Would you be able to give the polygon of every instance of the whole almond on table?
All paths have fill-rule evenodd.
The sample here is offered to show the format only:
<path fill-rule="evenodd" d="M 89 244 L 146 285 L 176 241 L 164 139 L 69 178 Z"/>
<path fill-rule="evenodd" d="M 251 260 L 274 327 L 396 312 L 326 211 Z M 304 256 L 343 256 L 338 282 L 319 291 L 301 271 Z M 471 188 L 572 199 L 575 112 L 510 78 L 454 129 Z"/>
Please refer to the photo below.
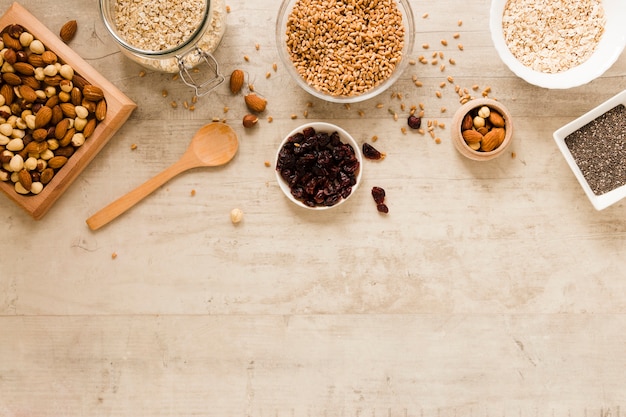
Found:
<path fill-rule="evenodd" d="M 236 69 L 231 73 L 230 80 L 230 89 L 233 94 L 236 94 L 240 92 L 243 86 L 244 82 L 244 73 L 242 70 Z"/>
<path fill-rule="evenodd" d="M 60 38 L 66 43 L 70 42 L 74 37 L 77 31 L 77 21 L 75 20 L 71 20 L 67 22 L 61 27 L 59 34 Z"/>
<path fill-rule="evenodd" d="M 244 97 L 245 102 L 248 108 L 252 111 L 256 113 L 261 113 L 266 109 L 267 101 L 263 98 L 259 96 L 254 93 L 250 93 Z"/>
<path fill-rule="evenodd" d="M 257 116 L 252 114 L 248 114 L 243 117 L 243 126 L 247 128 L 249 128 L 253 127 L 257 124 L 258 120 Z"/>

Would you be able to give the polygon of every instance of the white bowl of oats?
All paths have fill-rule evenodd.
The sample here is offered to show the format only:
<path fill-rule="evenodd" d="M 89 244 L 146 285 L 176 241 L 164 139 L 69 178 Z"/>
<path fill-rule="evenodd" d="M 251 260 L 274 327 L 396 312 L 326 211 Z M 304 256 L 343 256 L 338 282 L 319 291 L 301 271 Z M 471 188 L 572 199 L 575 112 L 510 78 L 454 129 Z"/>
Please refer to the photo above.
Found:
<path fill-rule="evenodd" d="M 415 34 L 413 13 L 407 0 L 379 0 L 372 2 L 356 2 L 352 6 L 340 0 L 283 0 L 279 10 L 276 28 L 276 39 L 280 57 L 288 72 L 298 85 L 313 96 L 335 103 L 354 103 L 369 99 L 383 92 L 396 82 L 408 64 L 408 56 L 412 52 Z"/>
<path fill-rule="evenodd" d="M 550 89 L 567 89 L 588 83 L 601 75 L 612 66 L 621 54 L 626 44 L 626 8 L 621 0 L 557 0 L 546 2 L 538 2 L 534 0 L 492 0 L 490 15 L 490 27 L 492 40 L 499 55 L 512 72 L 531 84 Z"/>

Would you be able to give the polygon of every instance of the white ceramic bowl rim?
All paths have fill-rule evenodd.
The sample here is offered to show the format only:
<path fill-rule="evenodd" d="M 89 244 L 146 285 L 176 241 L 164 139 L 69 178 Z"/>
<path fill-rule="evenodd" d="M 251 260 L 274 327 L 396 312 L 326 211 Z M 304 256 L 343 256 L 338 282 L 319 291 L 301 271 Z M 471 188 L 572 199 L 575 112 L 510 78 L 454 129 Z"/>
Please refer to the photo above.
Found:
<path fill-rule="evenodd" d="M 276 178 L 280 188 L 283 192 L 292 202 L 301 207 L 314 210 L 326 210 L 340 206 L 352 196 L 360 185 L 363 169 L 363 160 L 361 151 L 355 139 L 344 129 L 334 124 L 323 122 L 311 122 L 299 126 L 287 134 L 280 143 L 275 156 L 275 162 L 278 161 L 279 153 L 283 146 L 290 137 L 301 132 L 305 129 L 311 127 L 317 132 L 325 132 L 332 133 L 336 131 L 340 135 L 342 142 L 351 145 L 359 162 L 359 170 L 356 178 L 356 182 L 347 198 L 343 198 L 334 205 L 330 206 L 320 206 L 310 207 L 298 200 L 291 194 L 291 190 L 289 186 L 282 177 L 277 169 L 275 169 Z"/>
<path fill-rule="evenodd" d="M 581 116 L 562 127 L 553 133 L 553 137 L 557 145 L 588 198 L 596 210 L 602 210 L 607 207 L 626 197 L 626 184 L 606 193 L 599 195 L 595 194 L 587 182 L 581 170 L 575 161 L 565 141 L 568 136 L 577 130 L 620 104 L 626 105 L 626 89 L 598 106 Z"/>
<path fill-rule="evenodd" d="M 398 80 L 408 65 L 409 57 L 413 50 L 415 37 L 415 27 L 414 16 L 410 4 L 408 0 L 396 0 L 402 13 L 405 27 L 405 39 L 402 59 L 388 79 L 371 89 L 362 94 L 347 97 L 343 96 L 334 96 L 318 90 L 304 81 L 292 63 L 284 41 L 286 26 L 286 20 L 296 0 L 283 0 L 279 9 L 276 26 L 276 30 L 275 34 L 279 55 L 288 72 L 301 88 L 310 94 L 316 97 L 330 102 L 339 103 L 357 103 L 375 97 L 389 88 Z"/>
<path fill-rule="evenodd" d="M 619 57 L 626 46 L 626 7 L 623 0 L 602 0 L 606 18 L 606 25 L 604 34 L 593 55 L 581 65 L 559 73 L 542 73 L 534 70 L 524 65 L 514 57 L 506 44 L 502 30 L 502 17 L 507 0 L 492 0 L 490 14 L 490 28 L 492 40 L 497 51 L 503 61 L 513 73 L 531 84 L 545 88 L 554 89 L 567 89 L 588 83 L 601 75 L 612 66 Z"/>

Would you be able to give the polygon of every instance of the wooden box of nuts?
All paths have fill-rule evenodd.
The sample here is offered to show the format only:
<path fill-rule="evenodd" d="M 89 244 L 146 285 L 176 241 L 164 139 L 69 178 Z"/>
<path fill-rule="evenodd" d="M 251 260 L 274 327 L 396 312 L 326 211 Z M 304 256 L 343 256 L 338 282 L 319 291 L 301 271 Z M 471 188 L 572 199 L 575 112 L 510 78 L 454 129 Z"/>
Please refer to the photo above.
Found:
<path fill-rule="evenodd" d="M 0 20 L 1 41 L 0 66 L 0 189 L 35 219 L 42 217 L 125 122 L 136 107 L 135 103 L 101 75 L 58 37 L 18 3 L 13 3 Z M 65 31 L 72 29 L 71 25 L 63 27 Z"/>
<path fill-rule="evenodd" d="M 454 144 L 459 153 L 470 159 L 478 161 L 485 161 L 501 156 L 511 143 L 513 134 L 513 122 L 510 113 L 503 104 L 495 100 L 487 98 L 480 98 L 469 101 L 459 108 L 455 114 L 452 121 L 451 135 Z"/>

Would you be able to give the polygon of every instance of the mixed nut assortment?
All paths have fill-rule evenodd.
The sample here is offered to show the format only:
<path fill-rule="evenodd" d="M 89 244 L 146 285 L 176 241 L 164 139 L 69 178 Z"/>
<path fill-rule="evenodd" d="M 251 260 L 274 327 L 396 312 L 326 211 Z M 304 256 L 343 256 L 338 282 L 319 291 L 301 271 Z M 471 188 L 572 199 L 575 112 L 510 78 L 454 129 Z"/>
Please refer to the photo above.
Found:
<path fill-rule="evenodd" d="M 93 133 L 98 123 L 106 118 L 107 105 L 102 88 L 91 84 L 37 39 L 24 26 L 13 24 L 2 28 L 0 46 L 0 181 L 13 181 L 16 192 L 23 195 L 38 195 L 74 153 Z M 61 31 L 64 40 L 69 41 L 77 29 L 74 24 L 66 24 Z"/>
<path fill-rule="evenodd" d="M 482 106 L 473 109 L 462 118 L 461 128 L 462 136 L 466 144 L 474 151 L 490 152 L 498 148 L 504 141 L 506 134 L 505 120 L 499 112 L 487 106 Z"/>

